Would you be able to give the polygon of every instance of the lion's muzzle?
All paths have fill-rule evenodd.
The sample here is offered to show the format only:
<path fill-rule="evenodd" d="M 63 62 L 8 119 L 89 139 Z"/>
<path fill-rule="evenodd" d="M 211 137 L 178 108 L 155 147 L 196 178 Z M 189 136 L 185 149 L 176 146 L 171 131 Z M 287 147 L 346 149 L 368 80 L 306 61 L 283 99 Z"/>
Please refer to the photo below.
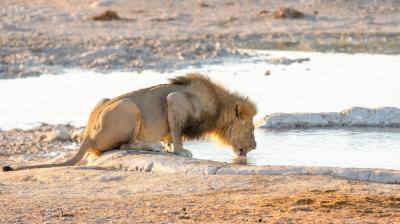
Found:
<path fill-rule="evenodd" d="M 239 156 L 244 157 L 246 157 L 247 153 L 247 151 L 242 148 L 240 149 L 239 150 Z"/>

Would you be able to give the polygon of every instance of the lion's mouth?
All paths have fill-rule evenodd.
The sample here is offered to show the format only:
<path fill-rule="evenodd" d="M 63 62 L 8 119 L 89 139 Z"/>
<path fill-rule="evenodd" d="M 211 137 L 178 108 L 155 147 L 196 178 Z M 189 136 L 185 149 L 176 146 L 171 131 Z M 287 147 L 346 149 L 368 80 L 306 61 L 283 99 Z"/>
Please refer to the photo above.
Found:
<path fill-rule="evenodd" d="M 239 151 L 239 156 L 241 156 L 245 157 L 247 155 L 247 151 L 242 148 L 240 148 Z"/>

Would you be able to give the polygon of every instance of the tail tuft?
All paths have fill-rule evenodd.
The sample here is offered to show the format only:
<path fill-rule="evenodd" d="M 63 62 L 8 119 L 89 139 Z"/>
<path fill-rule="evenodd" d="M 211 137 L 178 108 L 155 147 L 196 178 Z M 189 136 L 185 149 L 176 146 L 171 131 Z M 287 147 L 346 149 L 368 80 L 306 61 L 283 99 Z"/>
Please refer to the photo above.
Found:
<path fill-rule="evenodd" d="M 13 168 L 9 166 L 3 166 L 2 169 L 3 172 L 13 171 Z"/>

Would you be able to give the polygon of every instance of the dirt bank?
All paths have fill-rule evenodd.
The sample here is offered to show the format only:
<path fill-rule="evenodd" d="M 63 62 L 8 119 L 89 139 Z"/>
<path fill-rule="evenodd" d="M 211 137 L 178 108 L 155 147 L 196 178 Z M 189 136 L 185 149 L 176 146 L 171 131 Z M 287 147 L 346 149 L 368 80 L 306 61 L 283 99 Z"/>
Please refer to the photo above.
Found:
<path fill-rule="evenodd" d="M 400 221 L 400 186 L 356 182 L 332 178 L 315 176 L 222 176 L 159 174 L 77 167 L 38 170 L 3 173 L 0 176 L 0 223 L 77 223 L 81 222 L 92 223 L 243 223 L 361 223 L 367 222 L 376 223 L 395 223 Z"/>
<path fill-rule="evenodd" d="M 162 70 L 174 69 L 189 65 L 196 65 L 206 59 L 231 56 L 240 56 L 235 49 L 242 48 L 307 50 L 351 52 L 392 53 L 400 53 L 400 32 L 398 12 L 400 11 L 400 2 L 394 0 L 376 1 L 365 1 L 361 0 L 351 1 L 340 0 L 304 1 L 297 0 L 287 1 L 252 1 L 244 3 L 234 0 L 212 1 L 178 1 L 142 0 L 138 1 L 120 0 L 5 0 L 1 2 L 0 17 L 0 78 L 10 78 L 32 76 L 47 73 L 57 73 L 66 68 L 95 69 L 100 71 L 157 69 Z M 277 9 L 290 6 L 304 13 L 304 17 L 295 19 L 275 18 L 274 13 Z M 91 19 L 105 10 L 112 10 L 117 13 L 119 20 L 104 21 Z"/>

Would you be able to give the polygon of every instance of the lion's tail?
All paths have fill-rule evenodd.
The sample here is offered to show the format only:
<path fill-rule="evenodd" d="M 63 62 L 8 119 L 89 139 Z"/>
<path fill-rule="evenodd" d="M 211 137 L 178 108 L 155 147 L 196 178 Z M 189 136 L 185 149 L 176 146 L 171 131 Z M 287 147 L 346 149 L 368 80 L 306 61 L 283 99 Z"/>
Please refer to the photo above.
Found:
<path fill-rule="evenodd" d="M 5 172 L 10 171 L 23 170 L 28 169 L 43 168 L 58 167 L 67 166 L 71 166 L 76 164 L 83 158 L 89 147 L 89 140 L 85 138 L 84 139 L 81 144 L 78 151 L 74 156 L 74 157 L 65 162 L 54 164 L 44 164 L 28 166 L 24 166 L 14 167 L 14 168 L 10 166 L 3 166 L 2 169 Z"/>

